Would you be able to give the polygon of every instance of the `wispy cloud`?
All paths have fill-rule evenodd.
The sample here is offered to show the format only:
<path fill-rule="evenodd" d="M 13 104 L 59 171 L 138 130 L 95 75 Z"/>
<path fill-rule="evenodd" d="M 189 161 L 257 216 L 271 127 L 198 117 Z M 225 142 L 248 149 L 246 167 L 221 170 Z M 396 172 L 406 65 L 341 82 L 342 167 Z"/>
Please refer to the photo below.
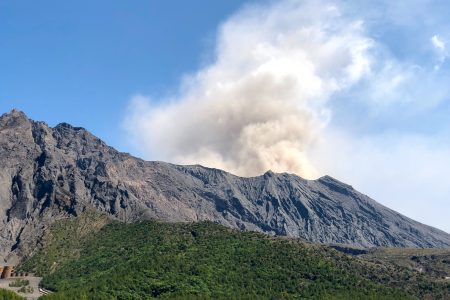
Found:
<path fill-rule="evenodd" d="M 435 69 L 438 70 L 440 69 L 447 59 L 449 55 L 448 51 L 446 47 L 446 43 L 443 40 L 439 35 L 433 35 L 431 39 L 431 42 L 437 53 L 438 57 L 438 62 L 435 66 Z"/>
<path fill-rule="evenodd" d="M 433 45 L 437 50 L 441 52 L 445 52 L 446 49 L 445 44 L 438 35 L 434 35 L 431 39 L 431 41 Z"/>

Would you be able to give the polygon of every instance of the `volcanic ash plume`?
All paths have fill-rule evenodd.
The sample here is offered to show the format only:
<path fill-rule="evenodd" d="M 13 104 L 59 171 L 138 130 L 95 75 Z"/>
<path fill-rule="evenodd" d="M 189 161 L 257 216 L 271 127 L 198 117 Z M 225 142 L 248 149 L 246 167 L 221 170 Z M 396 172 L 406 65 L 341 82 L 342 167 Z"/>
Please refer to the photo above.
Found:
<path fill-rule="evenodd" d="M 126 125 L 136 142 L 145 152 L 148 158 L 187 164 L 197 164 L 224 169 L 239 175 L 250 176 L 260 174 L 269 169 L 280 172 L 293 172 L 305 177 L 314 177 L 316 173 L 308 158 L 308 150 L 321 134 L 321 130 L 330 116 L 325 104 L 333 94 L 352 85 L 370 71 L 370 50 L 372 41 L 363 34 L 362 22 L 355 20 L 350 21 L 341 15 L 337 7 L 318 1 L 285 1 L 266 6 L 253 6 L 245 8 L 222 25 L 218 33 L 214 61 L 194 74 L 184 79 L 177 96 L 169 99 L 152 99 L 137 95 L 130 104 Z"/>

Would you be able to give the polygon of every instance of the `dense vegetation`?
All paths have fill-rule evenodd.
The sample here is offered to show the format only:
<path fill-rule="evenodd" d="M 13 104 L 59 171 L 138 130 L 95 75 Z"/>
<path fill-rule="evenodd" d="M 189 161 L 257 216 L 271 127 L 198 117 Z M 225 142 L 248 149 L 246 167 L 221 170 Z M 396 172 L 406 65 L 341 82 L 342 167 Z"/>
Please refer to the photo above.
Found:
<path fill-rule="evenodd" d="M 40 273 L 45 276 L 41 284 L 46 288 L 57 292 L 42 299 L 114 299 L 185 298 L 206 299 L 212 298 L 227 299 L 284 299 L 301 298 L 324 299 L 386 299 L 445 298 L 450 290 L 450 284 L 433 282 L 420 274 L 392 265 L 356 259 L 324 246 L 319 246 L 285 238 L 275 238 L 256 233 L 242 233 L 208 222 L 192 224 L 169 224 L 150 221 L 132 224 L 112 223 L 90 234 L 76 235 L 78 241 L 67 241 L 75 236 L 70 233 L 77 228 L 77 223 L 96 222 L 92 216 L 86 220 L 72 219 L 56 223 L 51 230 L 53 238 L 47 238 L 48 244 L 35 256 L 21 267 L 26 270 Z M 64 250 L 66 242 L 70 244 L 71 251 Z M 57 237 L 66 237 L 63 242 Z"/>
<path fill-rule="evenodd" d="M 0 300 L 24 300 L 24 298 L 23 298 L 17 294 L 11 291 L 6 290 L 4 289 L 0 289 Z"/>

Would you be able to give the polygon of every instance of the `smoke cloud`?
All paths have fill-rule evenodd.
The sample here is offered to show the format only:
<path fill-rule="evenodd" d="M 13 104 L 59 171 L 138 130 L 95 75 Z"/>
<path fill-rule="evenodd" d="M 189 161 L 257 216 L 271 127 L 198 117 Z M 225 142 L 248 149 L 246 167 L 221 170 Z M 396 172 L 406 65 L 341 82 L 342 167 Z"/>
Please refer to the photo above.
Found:
<path fill-rule="evenodd" d="M 374 43 L 364 32 L 363 22 L 345 17 L 336 6 L 320 1 L 278 1 L 266 6 L 248 6 L 225 22 L 218 30 L 214 60 L 194 74 L 189 75 L 184 79 L 176 96 L 169 99 L 152 99 L 143 95 L 132 98 L 125 124 L 135 141 L 145 152 L 147 158 L 186 164 L 197 164 L 224 169 L 242 176 L 258 175 L 270 169 L 281 172 L 292 172 L 308 178 L 319 175 L 310 160 L 308 151 L 317 140 L 330 118 L 330 112 L 326 105 L 332 95 L 349 88 L 371 72 L 371 53 Z"/>

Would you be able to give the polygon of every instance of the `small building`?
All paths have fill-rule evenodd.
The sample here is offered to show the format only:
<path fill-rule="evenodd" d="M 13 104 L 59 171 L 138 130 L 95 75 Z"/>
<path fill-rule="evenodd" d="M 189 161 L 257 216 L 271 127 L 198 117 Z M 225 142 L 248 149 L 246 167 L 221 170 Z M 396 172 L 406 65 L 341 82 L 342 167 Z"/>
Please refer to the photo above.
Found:
<path fill-rule="evenodd" d="M 14 267 L 12 266 L 4 266 L 1 274 L 1 279 L 5 279 L 11 277 L 11 275 L 14 271 Z"/>

